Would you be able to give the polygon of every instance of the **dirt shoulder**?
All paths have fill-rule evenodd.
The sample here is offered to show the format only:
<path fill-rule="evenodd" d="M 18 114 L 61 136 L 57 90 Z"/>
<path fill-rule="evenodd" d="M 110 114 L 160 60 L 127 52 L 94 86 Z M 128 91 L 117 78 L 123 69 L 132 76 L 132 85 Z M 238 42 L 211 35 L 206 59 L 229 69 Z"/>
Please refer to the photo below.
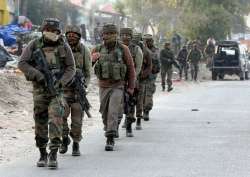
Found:
<path fill-rule="evenodd" d="M 0 165 L 13 162 L 23 157 L 23 153 L 25 153 L 25 156 L 32 156 L 36 151 L 34 137 L 33 105 L 32 88 L 32 84 L 26 81 L 23 75 L 19 74 L 19 75 L 12 73 L 0 73 L 0 133 L 1 137 L 0 146 Z M 89 100 L 92 105 L 91 113 L 93 117 L 92 119 L 84 118 L 83 130 L 83 134 L 87 134 L 89 128 L 93 126 L 96 122 L 100 121 L 99 113 L 98 112 L 99 104 L 98 89 L 95 83 L 96 81 L 92 79 L 91 83 L 88 96 Z"/>

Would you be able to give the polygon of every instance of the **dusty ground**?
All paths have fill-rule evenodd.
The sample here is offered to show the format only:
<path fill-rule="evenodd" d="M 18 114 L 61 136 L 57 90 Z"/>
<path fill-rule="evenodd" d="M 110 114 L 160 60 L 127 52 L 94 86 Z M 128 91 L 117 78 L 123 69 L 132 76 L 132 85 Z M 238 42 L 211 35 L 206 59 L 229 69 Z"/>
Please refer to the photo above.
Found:
<path fill-rule="evenodd" d="M 18 74 L 10 73 L 6 73 L 0 70 L 0 133 L 1 137 L 0 144 L 0 165 L 6 163 L 10 163 L 20 158 L 23 152 L 28 156 L 33 155 L 36 151 L 34 137 L 34 132 L 33 125 L 34 127 L 33 114 L 32 92 L 32 87 L 30 83 L 26 81 L 22 74 Z M 83 132 L 85 136 L 91 127 L 98 121 L 100 121 L 100 116 L 98 112 L 99 106 L 98 90 L 95 77 L 92 78 L 89 88 L 89 92 L 88 96 L 89 100 L 92 105 L 91 113 L 94 117 L 92 119 L 84 118 Z M 210 72 L 207 72 L 205 67 L 203 65 L 201 68 L 202 73 L 199 80 L 205 80 L 210 79 Z M 194 83 L 185 82 L 185 84 L 173 84 L 177 87 L 191 85 Z M 160 78 L 158 78 L 157 83 L 158 87 L 157 90 L 160 91 L 161 89 L 160 82 Z M 177 72 L 173 77 L 178 78 Z"/>
<path fill-rule="evenodd" d="M 28 82 L 25 79 L 22 74 L 6 73 L 0 72 L 0 133 L 1 137 L 0 144 L 0 165 L 4 163 L 9 163 L 14 161 L 18 159 L 22 153 L 26 153 L 28 155 L 33 155 L 35 150 L 34 131 L 33 111 L 32 94 L 32 85 Z M 99 116 L 98 109 L 99 105 L 98 100 L 98 90 L 96 86 L 94 86 L 96 81 L 92 80 L 88 96 L 90 102 L 93 106 L 91 110 L 91 113 L 93 117 L 92 119 L 84 118 L 83 133 L 86 134 L 88 130 L 94 123 L 100 119 Z"/>

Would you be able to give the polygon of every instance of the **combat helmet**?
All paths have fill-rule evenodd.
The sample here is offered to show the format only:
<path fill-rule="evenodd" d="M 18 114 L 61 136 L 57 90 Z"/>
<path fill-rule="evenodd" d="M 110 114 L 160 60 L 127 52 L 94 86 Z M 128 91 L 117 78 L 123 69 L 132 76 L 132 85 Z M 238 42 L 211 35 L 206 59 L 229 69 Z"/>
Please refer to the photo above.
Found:
<path fill-rule="evenodd" d="M 133 32 L 132 28 L 121 28 L 120 31 L 120 35 L 125 34 L 127 34 L 131 36 L 132 37 L 133 36 Z"/>
<path fill-rule="evenodd" d="M 80 38 L 82 35 L 82 31 L 80 27 L 76 25 L 68 25 L 65 30 L 65 34 L 67 35 L 67 33 L 72 32 L 78 34 Z"/>
<path fill-rule="evenodd" d="M 138 41 L 142 41 L 142 33 L 134 33 L 133 36 L 133 40 Z"/>
<path fill-rule="evenodd" d="M 112 24 L 106 24 L 103 26 L 102 33 L 106 33 L 111 32 L 118 33 L 118 30 L 116 25 Z"/>
<path fill-rule="evenodd" d="M 41 26 L 41 31 L 43 31 L 47 28 L 55 29 L 56 30 L 60 32 L 61 34 L 61 22 L 56 18 L 45 18 L 43 21 L 42 25 Z"/>
<path fill-rule="evenodd" d="M 153 38 L 154 37 L 150 34 L 144 34 L 143 37 L 143 39 L 148 40 L 152 40 Z"/>

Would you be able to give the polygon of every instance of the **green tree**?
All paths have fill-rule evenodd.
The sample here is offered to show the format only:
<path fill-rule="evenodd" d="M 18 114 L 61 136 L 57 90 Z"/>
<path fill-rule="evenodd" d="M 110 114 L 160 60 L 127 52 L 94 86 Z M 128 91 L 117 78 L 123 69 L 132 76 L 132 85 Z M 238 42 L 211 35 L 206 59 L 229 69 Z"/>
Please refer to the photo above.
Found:
<path fill-rule="evenodd" d="M 225 39 L 232 32 L 243 32 L 246 27 L 244 19 L 244 16 L 250 12 L 250 1 L 248 0 L 176 0 L 140 0 L 136 1 L 132 0 L 119 0 L 119 7 L 127 7 L 122 11 L 129 15 L 135 20 L 135 26 L 139 26 L 141 31 L 142 31 L 149 26 L 153 26 L 157 28 L 157 32 L 163 34 L 167 33 L 171 33 L 171 31 L 175 31 L 180 32 L 188 38 L 192 39 L 201 38 L 204 42 L 208 37 L 213 36 L 218 40 Z M 122 2 L 124 5 L 120 6 Z"/>

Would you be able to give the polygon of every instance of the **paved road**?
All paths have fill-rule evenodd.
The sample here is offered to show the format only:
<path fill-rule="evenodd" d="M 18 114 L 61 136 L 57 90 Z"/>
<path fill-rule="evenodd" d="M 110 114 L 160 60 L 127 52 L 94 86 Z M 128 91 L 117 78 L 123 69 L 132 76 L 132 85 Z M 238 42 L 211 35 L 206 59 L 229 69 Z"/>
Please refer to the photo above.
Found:
<path fill-rule="evenodd" d="M 184 84 L 181 88 L 177 89 L 172 94 L 162 93 L 158 94 L 155 103 L 156 105 L 154 110 L 151 114 L 152 118 L 150 122 L 143 123 L 143 131 L 136 132 L 136 137 L 131 139 L 124 136 L 124 131 L 121 132 L 121 138 L 116 142 L 117 146 L 115 152 L 104 152 L 104 139 L 100 124 L 98 128 L 93 128 L 84 141 L 81 146 L 83 154 L 80 158 L 71 157 L 70 154 L 59 156 L 60 170 L 50 170 L 42 168 L 35 168 L 34 163 L 38 157 L 28 158 L 4 167 L 0 167 L 0 177 L 44 177 L 48 176 L 53 177 L 250 177 L 250 108 L 250 82 L 246 81 L 220 81 L 195 84 Z"/>

